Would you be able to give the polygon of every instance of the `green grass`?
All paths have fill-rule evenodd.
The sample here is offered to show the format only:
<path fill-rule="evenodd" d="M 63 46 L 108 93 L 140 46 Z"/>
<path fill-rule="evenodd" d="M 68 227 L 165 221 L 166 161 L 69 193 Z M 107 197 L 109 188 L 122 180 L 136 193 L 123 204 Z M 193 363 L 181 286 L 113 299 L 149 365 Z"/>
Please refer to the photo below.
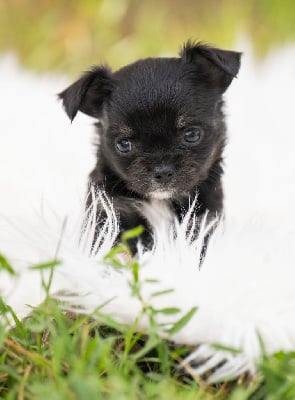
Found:
<path fill-rule="evenodd" d="M 40 308 L 35 310 L 30 318 L 18 323 L 16 328 L 6 333 L 2 327 L 0 335 L 1 352 L 0 361 L 0 397 L 10 399 L 39 399 L 47 397 L 51 399 L 160 399 L 208 399 L 212 398 L 221 399 L 227 398 L 231 385 L 220 385 L 214 388 L 205 388 L 203 383 L 192 379 L 176 368 L 178 362 L 187 353 L 189 349 L 174 347 L 154 332 L 148 337 L 134 332 L 132 328 L 120 325 L 101 316 L 95 322 L 88 317 L 62 312 L 54 300 L 48 299 Z"/>
<path fill-rule="evenodd" d="M 121 325 L 101 314 L 99 310 L 92 315 L 85 316 L 63 310 L 60 304 L 48 296 L 41 306 L 32 310 L 32 315 L 23 321 L 19 321 L 11 308 L 0 300 L 0 313 L 2 317 L 0 328 L 0 399 L 47 399 L 53 400 L 70 399 L 80 400 L 102 399 L 127 400 L 150 399 L 168 400 L 179 399 L 208 399 L 253 400 L 264 399 L 275 400 L 286 399 L 295 400 L 295 353 L 279 353 L 271 357 L 265 356 L 261 363 L 256 378 L 245 377 L 235 382 L 227 382 L 209 386 L 199 378 L 191 376 L 189 368 L 180 370 L 178 366 L 191 349 L 173 345 L 171 341 L 162 339 L 159 334 L 159 327 L 154 316 L 159 313 L 177 314 L 179 310 L 175 309 L 155 310 L 141 298 L 141 293 L 140 266 L 130 258 L 127 268 L 131 268 L 133 279 L 129 286 L 132 293 L 141 303 L 142 308 L 138 318 L 143 314 L 149 318 L 151 328 L 147 335 L 136 331 L 136 320 L 132 326 Z M 107 256 L 105 260 L 117 268 L 124 268 L 116 256 L 121 250 L 128 251 L 127 241 L 140 231 L 136 230 L 124 236 L 122 244 L 114 248 Z M 197 310 L 193 309 L 171 326 L 166 327 L 167 336 L 182 328 Z M 3 256 L 0 256 L 0 273 L 14 274 L 13 268 Z M 55 261 L 33 267 L 37 269 L 52 268 L 58 263 Z M 8 331 L 6 322 L 11 316 L 15 322 L 15 327 Z M 49 284 L 44 281 L 44 289 L 48 292 Z"/>

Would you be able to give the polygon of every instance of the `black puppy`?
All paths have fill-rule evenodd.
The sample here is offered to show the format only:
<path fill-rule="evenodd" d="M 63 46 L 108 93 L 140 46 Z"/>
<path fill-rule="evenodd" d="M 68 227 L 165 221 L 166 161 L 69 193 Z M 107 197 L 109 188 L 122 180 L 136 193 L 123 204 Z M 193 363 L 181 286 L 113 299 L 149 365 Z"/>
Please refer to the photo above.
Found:
<path fill-rule="evenodd" d="M 145 226 L 145 232 L 142 237 L 143 243 L 149 247 L 151 239 L 149 222 L 146 218 L 142 205 L 155 199 L 168 202 L 180 220 L 188 209 L 191 200 L 198 194 L 198 203 L 195 210 L 196 215 L 201 216 L 207 209 L 210 216 L 222 215 L 223 196 L 221 180 L 222 172 L 222 155 L 226 137 L 226 130 L 222 108 L 223 103 L 222 96 L 239 70 L 241 53 L 222 50 L 198 43 L 187 42 L 178 58 L 147 58 L 126 66 L 113 73 L 108 66 L 94 67 L 60 94 L 66 112 L 72 121 L 79 110 L 97 119 L 97 130 L 100 142 L 97 152 L 97 163 L 90 176 L 90 184 L 98 188 L 103 188 L 112 199 L 119 218 L 121 232 L 140 225 Z M 99 231 L 100 219 L 96 228 Z M 133 251 L 137 250 L 133 242 Z"/>

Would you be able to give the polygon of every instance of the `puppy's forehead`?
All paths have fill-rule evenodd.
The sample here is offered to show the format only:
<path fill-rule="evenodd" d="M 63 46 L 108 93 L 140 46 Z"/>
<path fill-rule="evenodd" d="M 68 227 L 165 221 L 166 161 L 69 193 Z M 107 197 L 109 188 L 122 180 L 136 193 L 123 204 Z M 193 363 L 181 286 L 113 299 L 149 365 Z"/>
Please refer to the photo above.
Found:
<path fill-rule="evenodd" d="M 179 58 L 146 58 L 148 59 L 139 60 L 120 69 L 114 74 L 118 81 L 123 83 L 128 81 L 132 81 L 136 84 L 150 85 L 153 81 L 163 82 L 163 81 L 179 79 L 183 74 L 183 69 L 184 65 Z"/>
<path fill-rule="evenodd" d="M 178 58 L 152 58 L 139 61 L 135 63 L 122 68 L 114 74 L 116 82 L 116 86 L 111 99 L 111 106 L 109 110 L 111 120 L 116 122 L 118 126 L 126 125 L 135 130 L 146 129 L 146 132 L 156 130 L 166 132 L 168 127 L 182 128 L 191 122 L 187 115 L 193 115 L 200 110 L 204 109 L 208 110 L 207 92 L 202 85 L 194 85 L 192 82 L 192 66 L 185 64 Z"/>
<path fill-rule="evenodd" d="M 175 120 L 175 124 L 176 128 L 181 129 L 187 126 L 192 123 L 192 118 L 187 115 L 183 114 L 183 115 L 176 116 Z M 123 123 L 116 128 L 116 129 L 118 133 L 127 137 L 132 137 L 134 133 L 134 132 L 133 128 L 125 123 L 121 122 Z"/>
<path fill-rule="evenodd" d="M 137 107 L 142 110 L 151 106 L 162 106 L 168 103 L 171 107 L 175 103 L 181 92 L 183 85 L 183 75 L 180 60 L 176 58 L 152 58 L 139 61 L 133 64 L 127 66 L 121 69 L 114 74 L 117 83 L 116 88 L 113 94 L 113 102 L 124 109 L 127 104 L 133 108 Z"/>

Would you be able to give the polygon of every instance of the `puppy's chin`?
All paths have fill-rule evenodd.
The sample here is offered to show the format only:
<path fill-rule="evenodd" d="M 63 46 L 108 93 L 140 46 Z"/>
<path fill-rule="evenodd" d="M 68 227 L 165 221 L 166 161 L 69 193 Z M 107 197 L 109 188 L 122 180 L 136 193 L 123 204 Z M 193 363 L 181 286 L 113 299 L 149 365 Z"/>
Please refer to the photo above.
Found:
<path fill-rule="evenodd" d="M 148 197 L 152 199 L 162 200 L 166 200 L 171 199 L 173 195 L 173 191 L 171 190 L 155 190 L 153 191 L 148 193 Z"/>

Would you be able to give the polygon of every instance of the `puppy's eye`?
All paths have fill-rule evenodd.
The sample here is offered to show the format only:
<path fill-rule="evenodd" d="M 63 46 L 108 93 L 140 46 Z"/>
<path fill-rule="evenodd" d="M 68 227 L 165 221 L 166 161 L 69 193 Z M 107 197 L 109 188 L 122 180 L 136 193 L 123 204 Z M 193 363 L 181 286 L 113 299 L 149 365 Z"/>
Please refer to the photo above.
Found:
<path fill-rule="evenodd" d="M 185 142 L 190 143 L 196 143 L 200 141 L 202 136 L 202 132 L 201 128 L 197 127 L 193 127 L 189 128 L 186 128 L 184 131 L 184 138 Z"/>
<path fill-rule="evenodd" d="M 121 139 L 119 139 L 116 143 L 116 147 L 118 151 L 122 153 L 126 153 L 130 152 L 132 148 L 132 144 L 130 140 L 125 138 Z"/>

